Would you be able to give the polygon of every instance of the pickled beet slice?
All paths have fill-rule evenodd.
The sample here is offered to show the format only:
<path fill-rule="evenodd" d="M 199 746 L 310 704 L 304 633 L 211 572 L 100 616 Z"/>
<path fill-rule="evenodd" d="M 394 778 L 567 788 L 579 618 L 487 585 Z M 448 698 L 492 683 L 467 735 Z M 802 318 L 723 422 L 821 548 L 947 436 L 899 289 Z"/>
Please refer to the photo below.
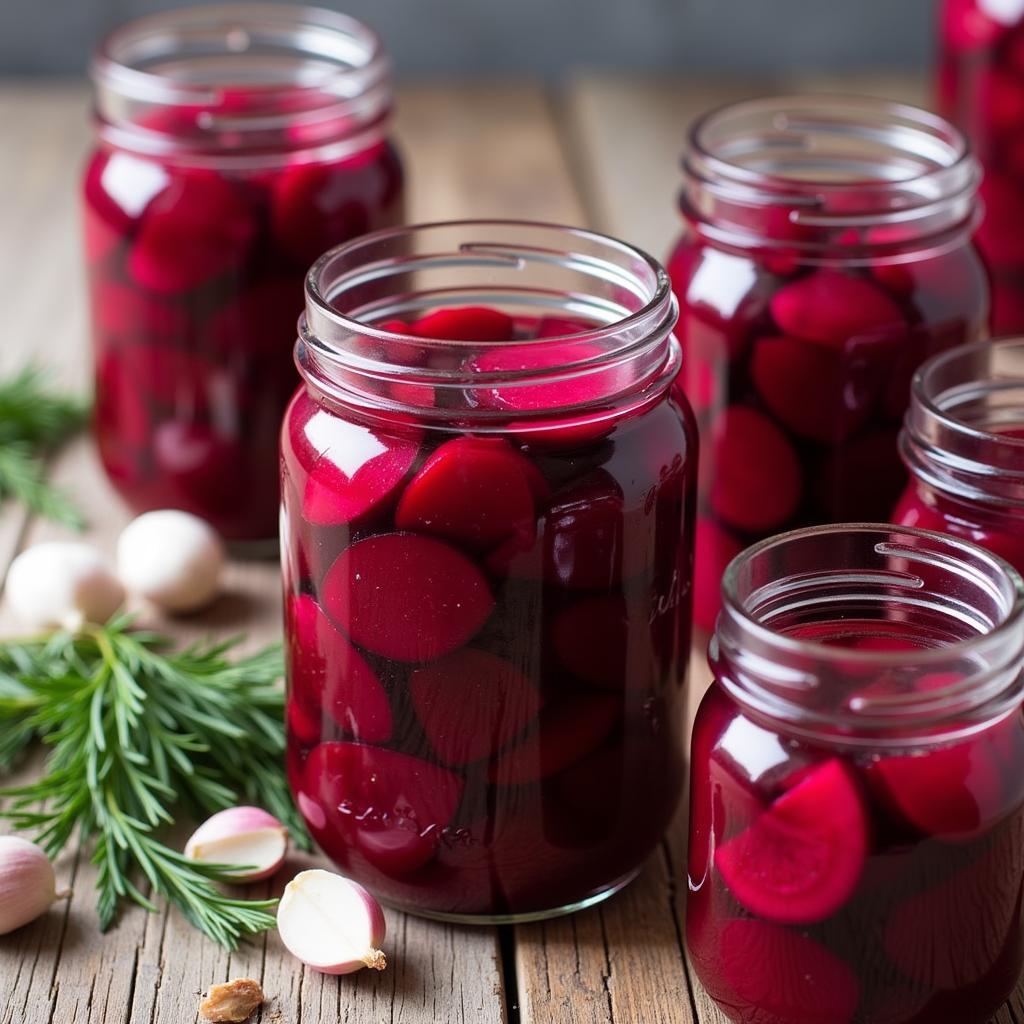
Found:
<path fill-rule="evenodd" d="M 497 310 L 484 307 L 463 307 L 459 308 L 442 309 L 420 318 L 408 328 L 411 333 L 422 338 L 441 340 L 480 341 L 513 341 L 516 337 L 514 321 L 510 316 Z"/>
<path fill-rule="evenodd" d="M 622 704 L 611 696 L 580 694 L 563 700 L 544 709 L 539 716 L 537 727 L 517 745 L 501 753 L 490 768 L 489 780 L 499 785 L 526 784 L 556 774 L 596 749 L 615 727 L 622 713 Z"/>
<path fill-rule="evenodd" d="M 713 511 L 729 525 L 750 532 L 764 532 L 780 526 L 794 514 L 800 502 L 802 487 L 801 470 L 795 452 L 783 433 L 764 415 L 743 406 L 731 406 L 722 413 L 713 426 L 710 439 L 713 450 L 712 462 L 715 468 L 710 497 Z"/>
<path fill-rule="evenodd" d="M 324 711 L 344 731 L 357 739 L 369 742 L 383 742 L 390 738 L 393 726 L 391 709 L 386 692 L 373 670 L 343 634 L 334 626 L 310 595 L 300 595 L 289 600 L 288 616 L 291 633 L 289 648 L 291 662 L 289 675 L 292 699 L 311 711 Z"/>
<path fill-rule="evenodd" d="M 439 446 L 405 488 L 395 513 L 395 523 L 400 529 L 413 530 L 442 536 L 476 551 L 484 551 L 499 544 L 515 534 L 531 530 L 534 525 L 534 504 L 529 461 L 501 438 L 458 437 Z"/>
<path fill-rule="evenodd" d="M 136 283 L 157 293 L 174 294 L 190 290 L 218 275 L 239 266 L 246 257 L 256 232 L 256 227 L 252 212 L 236 188 L 219 174 L 212 172 L 191 172 L 176 177 L 146 208 L 128 259 L 128 271 Z"/>
<path fill-rule="evenodd" d="M 290 442 L 297 458 L 309 475 L 304 488 L 302 502 L 303 516 L 308 522 L 318 525 L 340 525 L 357 522 L 394 497 L 419 454 L 422 429 L 404 424 L 402 433 L 386 433 L 364 424 L 338 417 L 307 401 L 305 409 L 297 407 L 290 419 Z"/>
<path fill-rule="evenodd" d="M 860 984 L 852 969 L 824 945 L 783 927 L 755 920 L 736 919 L 726 923 L 722 929 L 714 968 L 720 972 L 727 991 L 722 993 L 717 985 L 709 986 L 712 995 L 740 1015 L 737 1019 L 755 1024 L 849 1024 L 857 1010 L 860 999 Z"/>
<path fill-rule="evenodd" d="M 865 361 L 858 366 L 837 349 L 788 337 L 773 337 L 759 339 L 754 346 L 750 364 L 750 373 L 758 392 L 768 408 L 787 428 L 802 437 L 825 443 L 843 441 L 862 424 L 870 412 L 870 403 L 878 388 L 878 368 Z"/>
<path fill-rule="evenodd" d="M 477 566 L 458 550 L 438 540 L 404 532 L 366 537 L 345 549 L 326 573 L 322 587 L 322 603 L 329 616 L 344 629 L 354 642 L 376 654 L 402 661 L 427 661 L 451 652 L 464 645 L 478 632 L 493 611 L 494 601 L 485 578 Z"/>
<path fill-rule="evenodd" d="M 460 777 L 430 762 L 386 749 L 345 742 L 320 743 L 309 755 L 303 777 L 303 797 L 324 815 L 325 823 L 338 830 L 347 842 L 356 845 L 370 861 L 388 874 L 401 875 L 414 871 L 432 858 L 441 832 L 449 825 L 461 799 L 463 783 Z"/>
<path fill-rule="evenodd" d="M 592 330 L 594 326 L 583 321 L 557 317 L 542 317 L 537 320 L 531 333 L 534 338 L 566 337 Z"/>
<path fill-rule="evenodd" d="M 495 754 L 522 732 L 538 713 L 541 705 L 541 697 L 535 685 L 510 662 L 482 650 L 463 649 L 415 670 L 409 680 L 411 696 L 421 723 L 434 750 L 442 761 L 452 765 L 468 764 Z"/>
<path fill-rule="evenodd" d="M 708 517 L 697 517 L 695 536 L 695 562 L 693 612 L 695 625 L 708 633 L 712 633 L 721 605 L 721 585 L 725 568 L 743 549 L 743 545 L 726 529 Z"/>
<path fill-rule="evenodd" d="M 826 919 L 840 909 L 853 893 L 861 874 L 868 848 L 868 820 L 858 789 L 847 768 L 836 758 L 800 775 L 800 781 L 773 802 L 749 827 L 716 849 L 715 864 L 737 901 L 754 915 L 780 923 L 807 924 Z"/>
<path fill-rule="evenodd" d="M 831 269 L 819 269 L 782 287 L 771 299 L 770 308 L 773 319 L 785 335 L 842 348 L 855 338 L 891 336 L 905 328 L 905 321 L 898 305 L 884 290 L 867 280 Z"/>

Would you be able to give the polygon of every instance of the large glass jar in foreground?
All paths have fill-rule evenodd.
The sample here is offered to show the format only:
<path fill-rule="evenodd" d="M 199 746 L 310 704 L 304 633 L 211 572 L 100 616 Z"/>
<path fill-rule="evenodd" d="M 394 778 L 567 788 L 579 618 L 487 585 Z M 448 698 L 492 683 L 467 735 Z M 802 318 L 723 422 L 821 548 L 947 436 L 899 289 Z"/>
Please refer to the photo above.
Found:
<path fill-rule="evenodd" d="M 700 980 L 731 1021 L 752 1024 L 982 1024 L 1004 1002 L 1016 983 L 1023 958 L 1021 905 L 1024 876 L 1024 719 L 1021 714 L 1024 605 L 1021 577 L 1006 563 L 960 539 L 892 526 L 844 525 L 800 530 L 756 545 L 737 558 L 724 575 L 724 603 L 709 656 L 716 679 L 701 704 L 693 732 L 687 940 Z"/>
<path fill-rule="evenodd" d="M 677 804 L 683 778 L 682 705 L 689 640 L 696 454 L 695 429 L 685 399 L 671 389 L 681 359 L 672 332 L 677 313 L 665 272 L 645 255 L 616 241 L 570 228 L 502 222 L 468 222 L 385 232 L 337 249 L 313 267 L 297 356 L 305 386 L 291 404 L 283 430 L 283 542 L 287 608 L 289 773 L 298 804 L 316 840 L 338 864 L 388 902 L 422 914 L 471 920 L 520 919 L 573 910 L 606 896 L 630 880 L 659 840 Z"/>
<path fill-rule="evenodd" d="M 276 450 L 281 417 L 297 383 L 291 353 L 307 266 L 331 245 L 401 221 L 402 167 L 386 136 L 391 102 L 388 62 L 376 37 L 357 22 L 329 11 L 262 4 L 192 7 L 141 19 L 114 32 L 99 48 L 94 62 L 97 144 L 84 172 L 84 210 L 96 373 L 95 433 L 103 465 L 112 483 L 135 511 L 171 506 L 198 513 L 233 541 L 266 541 L 276 534 L 279 495 Z"/>
<path fill-rule="evenodd" d="M 966 132 L 985 171 L 981 189 L 986 215 L 976 238 L 992 274 L 992 326 L 995 334 L 1024 333 L 1024 235 L 1019 228 L 1024 221 L 1024 3 L 1019 0 L 944 0 L 941 9 L 941 59 L 938 87 L 939 110 Z"/>
<path fill-rule="evenodd" d="M 912 477 L 893 514 L 895 523 L 940 531 L 970 540 L 1007 559 L 1019 572 L 1024 573 L 1024 340 L 1009 339 L 958 348 L 926 362 L 915 377 L 911 404 L 900 439 L 901 451 Z"/>
<path fill-rule="evenodd" d="M 719 609 L 719 585 L 726 563 L 749 543 L 788 527 L 817 523 L 886 519 L 906 479 L 895 443 L 915 367 L 937 351 L 986 336 L 988 297 L 986 275 L 971 244 L 978 170 L 958 132 L 930 113 L 882 101 L 829 97 L 782 97 L 737 104 L 706 116 L 693 129 L 680 202 L 689 230 L 670 261 L 669 271 L 681 305 L 679 335 L 684 354 L 682 379 L 698 419 L 702 445 L 695 620 L 709 630 Z"/>

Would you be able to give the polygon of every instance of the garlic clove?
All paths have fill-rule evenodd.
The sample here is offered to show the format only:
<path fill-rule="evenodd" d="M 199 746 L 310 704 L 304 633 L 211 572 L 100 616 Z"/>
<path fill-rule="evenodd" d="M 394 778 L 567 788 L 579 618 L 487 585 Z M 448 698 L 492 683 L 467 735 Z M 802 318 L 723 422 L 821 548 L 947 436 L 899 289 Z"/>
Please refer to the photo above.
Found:
<path fill-rule="evenodd" d="M 105 557 L 96 549 L 85 543 L 52 541 L 33 545 L 19 554 L 8 570 L 5 587 L 8 604 L 15 617 L 28 627 L 38 629 L 61 628 L 75 631 L 87 623 L 103 624 L 124 604 L 125 589 L 113 573 Z"/>
<path fill-rule="evenodd" d="M 166 611 L 179 613 L 195 611 L 210 603 L 218 594 L 226 557 L 223 543 L 214 529 L 204 519 L 180 510 L 160 510 L 144 513 L 131 522 L 121 533 L 117 547 L 118 574 L 128 589 Z"/>
<path fill-rule="evenodd" d="M 43 851 L 33 843 L 17 836 L 0 836 L 0 935 L 4 935 L 33 921 L 47 911 L 58 897 L 53 867 Z"/>
<path fill-rule="evenodd" d="M 277 923 L 283 944 L 296 958 L 314 970 L 326 974 L 349 974 L 366 967 L 380 971 L 386 968 L 386 957 L 378 948 L 385 938 L 386 926 L 382 909 L 372 895 L 360 885 L 339 875 L 320 869 L 302 871 L 286 887 L 278 908 Z"/>
<path fill-rule="evenodd" d="M 231 874 L 240 883 L 253 882 L 270 877 L 278 870 L 285 858 L 288 846 L 287 830 L 277 818 L 260 808 L 243 806 L 221 811 L 210 818 L 192 835 L 185 847 L 184 854 L 191 859 L 210 864 L 237 865 L 239 869 Z"/>

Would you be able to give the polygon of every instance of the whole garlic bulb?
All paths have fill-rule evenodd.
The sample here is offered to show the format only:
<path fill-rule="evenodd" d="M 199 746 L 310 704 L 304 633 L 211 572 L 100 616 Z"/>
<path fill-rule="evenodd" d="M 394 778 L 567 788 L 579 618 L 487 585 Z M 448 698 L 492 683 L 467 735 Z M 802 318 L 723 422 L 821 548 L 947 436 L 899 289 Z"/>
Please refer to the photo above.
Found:
<path fill-rule="evenodd" d="M 13 614 L 26 626 L 37 629 L 58 628 L 77 630 L 86 622 L 103 624 L 124 604 L 125 589 L 113 573 L 105 557 L 96 549 L 86 543 L 53 541 L 35 544 L 19 554 L 8 569 L 5 587 L 7 600 Z"/>
<path fill-rule="evenodd" d="M 6 934 L 33 921 L 47 910 L 58 897 L 53 867 L 43 851 L 33 843 L 17 836 L 0 836 L 0 935 Z"/>
<path fill-rule="evenodd" d="M 219 536 L 207 522 L 192 514 L 177 510 L 159 510 L 142 514 L 130 523 L 121 534 L 117 547 L 118 574 L 127 588 L 168 612 L 191 612 L 206 605 L 218 594 L 225 558 L 224 546 Z"/>

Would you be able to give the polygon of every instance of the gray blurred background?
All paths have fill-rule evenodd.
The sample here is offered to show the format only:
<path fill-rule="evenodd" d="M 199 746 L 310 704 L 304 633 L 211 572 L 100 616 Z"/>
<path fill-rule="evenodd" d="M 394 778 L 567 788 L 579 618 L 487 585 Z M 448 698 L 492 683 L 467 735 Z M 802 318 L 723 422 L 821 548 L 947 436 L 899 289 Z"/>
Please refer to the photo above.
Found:
<path fill-rule="evenodd" d="M 934 0 L 320 0 L 320 5 L 340 9 L 367 22 L 384 36 L 401 75 L 451 78 L 466 75 L 536 75 L 551 79 L 580 70 L 644 72 L 795 72 L 857 68 L 917 69 L 926 67 L 934 44 Z M 78 75 L 85 70 L 91 45 L 109 28 L 133 16 L 183 5 L 173 0 L 0 0 L 0 75 Z"/>

